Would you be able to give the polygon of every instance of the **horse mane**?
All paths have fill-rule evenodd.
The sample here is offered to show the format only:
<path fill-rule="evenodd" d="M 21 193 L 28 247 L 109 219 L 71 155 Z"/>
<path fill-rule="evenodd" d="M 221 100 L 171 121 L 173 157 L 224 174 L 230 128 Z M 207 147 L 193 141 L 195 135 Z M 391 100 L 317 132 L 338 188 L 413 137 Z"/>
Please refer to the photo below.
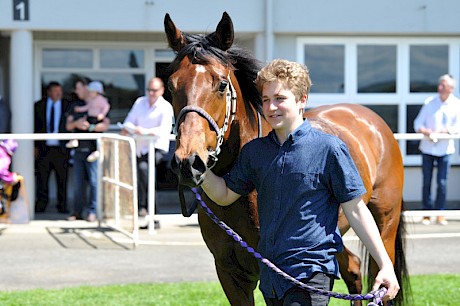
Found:
<path fill-rule="evenodd" d="M 214 40 L 214 35 L 192 34 L 183 33 L 186 43 L 184 47 L 177 53 L 175 59 L 168 68 L 168 77 L 173 71 L 177 70 L 180 63 L 184 57 L 189 57 L 191 63 L 201 64 L 205 65 L 210 63 L 212 59 L 216 59 L 229 68 L 234 70 L 234 73 L 240 87 L 247 112 L 249 114 L 251 123 L 256 121 L 252 111 L 249 111 L 248 106 L 252 106 L 256 111 L 263 115 L 261 97 L 256 86 L 255 81 L 257 74 L 262 67 L 262 63 L 258 60 L 248 51 L 235 45 L 226 51 L 220 49 Z"/>

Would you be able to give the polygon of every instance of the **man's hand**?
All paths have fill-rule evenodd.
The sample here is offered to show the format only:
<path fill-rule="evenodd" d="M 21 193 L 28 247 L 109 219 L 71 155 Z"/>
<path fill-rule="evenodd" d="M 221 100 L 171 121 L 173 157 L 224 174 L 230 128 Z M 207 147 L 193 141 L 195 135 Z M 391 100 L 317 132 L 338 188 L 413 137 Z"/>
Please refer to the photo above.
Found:
<path fill-rule="evenodd" d="M 85 116 L 79 119 L 74 122 L 76 128 L 80 130 L 88 130 L 90 125 L 91 124 L 87 121 L 87 117 Z"/>

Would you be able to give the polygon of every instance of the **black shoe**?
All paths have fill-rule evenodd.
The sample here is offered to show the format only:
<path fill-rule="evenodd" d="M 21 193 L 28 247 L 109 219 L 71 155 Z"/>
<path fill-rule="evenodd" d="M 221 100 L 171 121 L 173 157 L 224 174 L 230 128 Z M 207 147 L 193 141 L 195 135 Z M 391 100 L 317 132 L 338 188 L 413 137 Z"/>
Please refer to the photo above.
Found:
<path fill-rule="evenodd" d="M 36 205 L 35 209 L 35 213 L 44 213 L 46 209 L 46 207 L 37 207 Z"/>
<path fill-rule="evenodd" d="M 58 206 L 57 209 L 59 213 L 67 214 L 71 212 L 66 208 Z"/>

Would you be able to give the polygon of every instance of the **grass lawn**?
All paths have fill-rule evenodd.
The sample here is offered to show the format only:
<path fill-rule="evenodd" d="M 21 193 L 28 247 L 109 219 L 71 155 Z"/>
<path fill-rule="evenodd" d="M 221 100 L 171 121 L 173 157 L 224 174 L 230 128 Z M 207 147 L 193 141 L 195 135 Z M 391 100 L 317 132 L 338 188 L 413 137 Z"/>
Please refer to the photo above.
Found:
<path fill-rule="evenodd" d="M 17 306 L 28 305 L 32 306 L 75 305 L 89 306 L 132 305 L 201 305 L 205 306 L 229 305 L 220 286 L 217 282 L 204 282 L 200 283 L 139 284 L 117 285 L 94 287 L 87 286 L 54 290 L 48 290 L 40 289 L 24 291 L 14 291 L 10 292 L 0 291 L 0 305 Z M 441 306 L 460 305 L 460 275 L 419 275 L 411 277 L 411 282 L 413 294 L 413 302 L 410 306 Z M 330 306 L 348 306 L 350 302 L 332 299 Z M 344 282 L 338 281 L 333 290 L 337 292 L 346 292 Z M 256 306 L 265 305 L 262 295 L 256 289 Z"/>

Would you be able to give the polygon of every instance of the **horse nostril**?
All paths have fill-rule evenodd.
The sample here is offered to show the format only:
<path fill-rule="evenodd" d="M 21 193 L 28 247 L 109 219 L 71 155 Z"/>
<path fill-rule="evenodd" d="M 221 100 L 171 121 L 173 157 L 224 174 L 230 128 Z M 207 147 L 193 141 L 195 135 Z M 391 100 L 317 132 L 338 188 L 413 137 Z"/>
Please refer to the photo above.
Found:
<path fill-rule="evenodd" d="M 203 174 L 206 170 L 206 165 L 200 157 L 196 154 L 194 154 L 194 159 L 192 164 L 192 168 L 198 172 L 198 173 Z"/>

